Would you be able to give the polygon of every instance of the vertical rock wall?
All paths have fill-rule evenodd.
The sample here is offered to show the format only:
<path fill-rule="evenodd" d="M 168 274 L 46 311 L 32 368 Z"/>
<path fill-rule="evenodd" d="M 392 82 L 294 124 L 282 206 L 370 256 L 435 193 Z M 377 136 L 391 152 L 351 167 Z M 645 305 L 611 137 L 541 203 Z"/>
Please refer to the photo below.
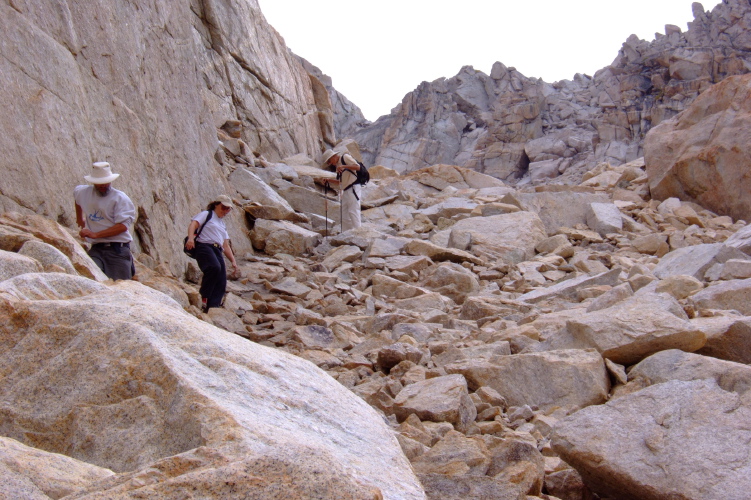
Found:
<path fill-rule="evenodd" d="M 62 0 L 0 0 L 0 172 L 0 210 L 30 211 L 56 219 L 64 225 L 74 227 L 72 188 L 83 181 L 93 161 L 109 161 L 121 175 L 114 186 L 127 192 L 139 208 L 139 220 L 135 230 L 139 251 L 170 264 L 175 272 L 185 264 L 178 245 L 191 217 L 217 194 L 230 192 L 225 169 L 213 158 L 218 148 L 217 129 L 228 120 L 243 121 L 243 140 L 254 154 L 274 160 L 300 152 L 315 156 L 324 145 L 321 122 L 308 73 L 286 47 L 282 38 L 266 23 L 255 0 L 191 0 L 183 3 L 166 0 L 93 0 L 85 2 Z M 243 214 L 235 214 L 229 224 L 237 251 L 249 248 Z"/>

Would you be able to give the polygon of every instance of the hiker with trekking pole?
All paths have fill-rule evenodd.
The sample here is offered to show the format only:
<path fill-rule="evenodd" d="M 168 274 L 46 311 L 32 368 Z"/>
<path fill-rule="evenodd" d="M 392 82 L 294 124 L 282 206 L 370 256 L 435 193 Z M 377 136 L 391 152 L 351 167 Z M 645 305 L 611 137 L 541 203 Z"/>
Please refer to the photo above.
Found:
<path fill-rule="evenodd" d="M 341 232 L 361 227 L 361 212 L 360 201 L 362 186 L 369 181 L 369 175 L 363 164 L 357 161 L 350 154 L 326 150 L 323 155 L 324 167 L 336 169 L 337 179 L 334 183 L 338 182 L 339 186 Z"/>

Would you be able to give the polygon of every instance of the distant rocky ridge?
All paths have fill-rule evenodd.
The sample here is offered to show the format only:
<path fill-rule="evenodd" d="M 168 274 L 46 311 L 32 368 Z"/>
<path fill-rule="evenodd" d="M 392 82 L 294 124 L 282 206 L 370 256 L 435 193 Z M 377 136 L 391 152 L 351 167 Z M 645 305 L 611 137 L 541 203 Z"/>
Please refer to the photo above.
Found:
<path fill-rule="evenodd" d="M 510 182 L 577 184 L 584 173 L 600 162 L 624 163 L 642 156 L 645 135 L 654 126 L 684 110 L 700 93 L 728 76 L 747 73 L 751 67 L 750 6 L 748 0 L 725 0 L 707 13 L 699 2 L 692 5 L 694 20 L 685 34 L 677 26 L 666 26 L 666 33 L 650 43 L 631 36 L 623 45 L 613 63 L 591 76 L 578 74 L 571 80 L 549 83 L 528 77 L 497 62 L 488 75 L 469 67 L 463 68 L 456 76 L 423 83 L 404 98 L 391 114 L 356 132 L 353 137 L 360 145 L 367 163 L 383 165 L 404 173 L 438 163 L 461 165 Z"/>

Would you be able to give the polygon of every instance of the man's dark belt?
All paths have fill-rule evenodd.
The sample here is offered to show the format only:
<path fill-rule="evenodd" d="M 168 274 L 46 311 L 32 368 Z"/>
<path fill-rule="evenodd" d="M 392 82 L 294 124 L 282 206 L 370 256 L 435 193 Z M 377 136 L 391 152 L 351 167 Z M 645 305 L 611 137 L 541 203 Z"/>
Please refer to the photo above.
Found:
<path fill-rule="evenodd" d="M 201 245 L 211 246 L 215 248 L 221 248 L 222 246 L 221 244 L 217 243 L 208 243 L 196 242 L 196 244 Z"/>
<path fill-rule="evenodd" d="M 104 248 L 111 247 L 117 248 L 124 247 L 129 248 L 130 246 L 130 242 L 102 242 L 98 243 L 94 243 L 90 246 L 95 247 L 106 247 Z"/>

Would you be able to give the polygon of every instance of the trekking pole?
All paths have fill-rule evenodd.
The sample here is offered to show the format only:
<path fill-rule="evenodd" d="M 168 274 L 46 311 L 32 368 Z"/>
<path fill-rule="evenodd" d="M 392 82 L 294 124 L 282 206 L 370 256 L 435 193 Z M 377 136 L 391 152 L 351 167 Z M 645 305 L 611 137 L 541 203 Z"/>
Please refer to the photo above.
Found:
<path fill-rule="evenodd" d="M 325 238 L 329 237 L 328 236 L 328 197 L 329 183 L 326 179 L 326 181 L 324 181 L 324 186 L 325 208 Z"/>

